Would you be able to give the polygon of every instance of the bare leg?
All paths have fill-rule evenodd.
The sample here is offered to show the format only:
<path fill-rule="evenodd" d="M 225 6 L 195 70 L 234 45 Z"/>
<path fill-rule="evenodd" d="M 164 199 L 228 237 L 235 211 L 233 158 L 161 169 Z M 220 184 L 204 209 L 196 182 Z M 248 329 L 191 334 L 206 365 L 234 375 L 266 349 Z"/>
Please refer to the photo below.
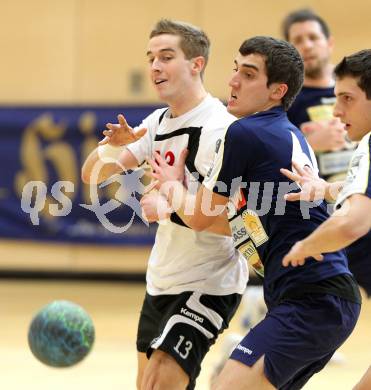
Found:
<path fill-rule="evenodd" d="M 145 353 L 138 352 L 137 355 L 137 375 L 136 384 L 137 390 L 140 390 L 141 388 L 142 381 L 143 375 L 145 369 L 148 364 L 148 359 Z"/>
<path fill-rule="evenodd" d="M 155 350 L 151 356 L 145 369 L 142 377 L 141 390 L 185 390 L 189 382 L 189 377 L 185 372 L 178 364 L 175 359 L 163 351 Z"/>
<path fill-rule="evenodd" d="M 370 390 L 371 388 L 371 365 L 361 379 L 359 383 L 355 386 L 353 390 Z"/>
<path fill-rule="evenodd" d="M 264 357 L 262 357 L 251 367 L 247 366 L 238 361 L 229 359 L 213 385 L 212 390 L 274 390 L 275 388 L 268 380 L 265 376 L 264 371 Z"/>

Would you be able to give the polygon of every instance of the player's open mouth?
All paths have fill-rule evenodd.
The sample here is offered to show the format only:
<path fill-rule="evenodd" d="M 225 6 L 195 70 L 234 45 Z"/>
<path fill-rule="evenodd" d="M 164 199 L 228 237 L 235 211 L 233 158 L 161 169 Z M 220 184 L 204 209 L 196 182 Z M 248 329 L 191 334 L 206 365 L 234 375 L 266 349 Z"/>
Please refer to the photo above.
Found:
<path fill-rule="evenodd" d="M 160 80 L 154 80 L 155 85 L 159 85 L 160 84 L 167 81 L 167 80 L 162 79 Z"/>

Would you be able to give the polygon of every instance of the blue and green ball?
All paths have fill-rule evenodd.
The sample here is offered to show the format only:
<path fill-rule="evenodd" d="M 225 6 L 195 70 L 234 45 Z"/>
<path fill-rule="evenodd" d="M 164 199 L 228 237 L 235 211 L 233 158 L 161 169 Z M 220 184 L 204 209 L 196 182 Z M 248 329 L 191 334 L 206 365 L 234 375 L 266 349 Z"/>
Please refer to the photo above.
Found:
<path fill-rule="evenodd" d="M 35 357 L 43 363 L 49 366 L 56 367 L 69 367 L 81 361 L 91 351 L 95 337 L 95 332 L 93 323 L 87 312 L 78 305 L 68 301 L 59 300 L 51 303 L 41 309 L 34 317 L 30 325 L 28 335 L 28 340 L 30 348 Z"/>

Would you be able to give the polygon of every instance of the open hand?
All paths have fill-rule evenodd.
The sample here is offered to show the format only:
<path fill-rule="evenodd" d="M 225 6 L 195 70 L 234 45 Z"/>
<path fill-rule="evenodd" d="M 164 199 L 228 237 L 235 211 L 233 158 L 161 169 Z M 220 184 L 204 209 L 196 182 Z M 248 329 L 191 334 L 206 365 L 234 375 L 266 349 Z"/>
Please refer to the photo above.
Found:
<path fill-rule="evenodd" d="M 308 201 L 323 200 L 325 196 L 327 185 L 326 181 L 322 179 L 308 166 L 301 168 L 296 162 L 292 161 L 293 172 L 285 168 L 280 169 L 280 172 L 291 180 L 297 183 L 301 189 L 301 192 L 286 194 L 285 199 L 289 201 Z"/>
<path fill-rule="evenodd" d="M 113 146 L 120 146 L 129 144 L 134 142 L 138 140 L 144 136 L 148 129 L 142 128 L 135 132 L 132 127 L 127 124 L 125 117 L 120 113 L 117 117 L 119 124 L 106 123 L 107 130 L 103 130 L 104 139 L 99 142 L 99 145 L 109 144 Z"/>

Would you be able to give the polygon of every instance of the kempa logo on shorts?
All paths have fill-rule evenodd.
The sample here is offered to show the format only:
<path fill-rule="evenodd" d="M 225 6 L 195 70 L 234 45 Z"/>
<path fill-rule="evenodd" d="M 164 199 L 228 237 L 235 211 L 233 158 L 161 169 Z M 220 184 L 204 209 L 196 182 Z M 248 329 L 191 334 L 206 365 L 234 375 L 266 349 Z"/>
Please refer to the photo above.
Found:
<path fill-rule="evenodd" d="M 180 312 L 186 316 L 192 319 L 197 322 L 202 323 L 203 323 L 204 319 L 196 314 L 189 311 L 185 308 L 182 307 Z"/>
<path fill-rule="evenodd" d="M 251 354 L 254 352 L 248 348 L 245 347 L 240 344 L 238 344 L 236 348 L 237 349 L 245 353 L 246 354 L 252 355 Z"/>

